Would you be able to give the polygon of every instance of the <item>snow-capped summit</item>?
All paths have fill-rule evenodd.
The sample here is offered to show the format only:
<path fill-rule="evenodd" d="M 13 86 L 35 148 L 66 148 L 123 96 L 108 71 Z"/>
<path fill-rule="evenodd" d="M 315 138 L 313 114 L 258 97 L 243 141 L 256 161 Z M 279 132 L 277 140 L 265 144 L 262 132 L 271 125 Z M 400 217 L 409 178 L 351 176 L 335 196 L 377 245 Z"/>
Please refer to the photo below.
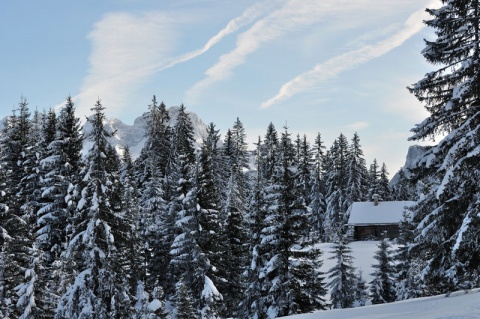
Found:
<path fill-rule="evenodd" d="M 138 157 L 145 142 L 146 122 L 146 115 L 149 113 L 145 113 L 144 115 L 137 117 L 134 121 L 133 125 L 129 125 L 124 123 L 120 120 L 113 118 L 108 120 L 103 124 L 108 132 L 115 132 L 113 137 L 109 141 L 120 154 L 124 147 L 128 146 L 133 157 L 134 158 Z M 192 124 L 194 131 L 194 137 L 196 142 L 196 146 L 199 147 L 206 136 L 207 130 L 207 125 L 199 118 L 197 114 L 191 112 L 187 112 Z M 173 106 L 167 109 L 170 117 L 168 125 L 172 127 L 176 124 L 179 111 L 179 106 Z M 83 132 L 87 133 L 90 129 L 92 125 L 87 121 L 83 127 Z M 90 145 L 88 139 L 84 143 L 84 152 L 88 151 Z"/>

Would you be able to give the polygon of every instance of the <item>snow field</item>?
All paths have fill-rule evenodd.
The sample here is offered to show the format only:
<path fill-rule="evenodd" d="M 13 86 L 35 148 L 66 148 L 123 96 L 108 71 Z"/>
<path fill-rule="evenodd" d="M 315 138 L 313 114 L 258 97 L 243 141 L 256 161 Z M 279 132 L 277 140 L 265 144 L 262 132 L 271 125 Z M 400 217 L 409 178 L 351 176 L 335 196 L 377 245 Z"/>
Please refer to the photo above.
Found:
<path fill-rule="evenodd" d="M 471 319 L 480 318 L 480 289 L 475 289 L 467 293 L 460 291 L 452 294 L 448 297 L 443 295 L 432 297 L 414 299 L 386 304 L 368 306 L 356 308 L 322 311 L 314 313 L 283 317 L 287 319 L 377 319 Z"/>

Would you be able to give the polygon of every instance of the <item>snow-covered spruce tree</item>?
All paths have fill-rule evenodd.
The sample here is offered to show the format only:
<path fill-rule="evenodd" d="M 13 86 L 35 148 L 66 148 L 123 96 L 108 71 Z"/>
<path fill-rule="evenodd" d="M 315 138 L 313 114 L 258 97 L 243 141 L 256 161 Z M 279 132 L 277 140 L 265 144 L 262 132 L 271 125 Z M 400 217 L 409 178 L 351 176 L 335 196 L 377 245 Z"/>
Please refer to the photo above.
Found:
<path fill-rule="evenodd" d="M 355 273 L 355 269 L 353 265 L 353 257 L 351 253 L 351 249 L 348 244 L 344 235 L 340 230 L 338 236 L 338 241 L 334 244 L 332 254 L 334 255 L 328 258 L 337 262 L 327 273 L 330 282 L 326 286 L 330 288 L 331 300 L 331 306 L 335 309 L 350 308 L 354 306 L 355 301 L 357 277 Z"/>
<path fill-rule="evenodd" d="M 308 208 L 312 215 L 311 225 L 316 237 L 323 241 L 324 238 L 324 231 L 323 224 L 326 206 L 324 193 L 325 193 L 324 173 L 323 169 L 324 153 L 325 146 L 323 144 L 320 133 L 318 133 L 315 139 L 312 151 L 313 152 L 314 160 L 312 169 L 311 188 Z"/>
<path fill-rule="evenodd" d="M 205 306 L 201 300 L 202 292 L 205 284 L 206 276 L 209 266 L 208 260 L 206 255 L 200 248 L 198 242 L 198 238 L 200 231 L 198 220 L 198 214 L 196 196 L 196 188 L 192 188 L 184 197 L 181 197 L 181 202 L 177 208 L 182 208 L 176 213 L 177 220 L 175 225 L 179 234 L 175 238 L 171 248 L 172 259 L 171 261 L 173 273 L 177 279 L 183 277 L 186 285 L 192 290 L 193 301 L 196 309 L 200 309 Z"/>
<path fill-rule="evenodd" d="M 338 233 L 338 229 L 343 229 L 348 219 L 347 212 L 349 206 L 349 202 L 346 193 L 348 177 L 348 150 L 349 148 L 347 138 L 342 134 L 334 141 L 334 142 L 327 155 L 327 159 L 324 161 L 326 174 L 326 212 L 323 226 L 325 231 L 325 238 L 331 241 L 337 241 L 336 237 Z"/>
<path fill-rule="evenodd" d="M 131 296 L 136 296 L 140 285 L 144 290 L 144 285 L 146 278 L 145 264 L 144 245 L 138 227 L 138 221 L 140 217 L 139 207 L 138 192 L 134 167 L 129 148 L 125 146 L 122 156 L 122 162 L 119 179 L 122 185 L 121 200 L 121 214 L 125 222 L 129 227 L 124 233 L 126 237 L 119 248 L 124 251 L 122 265 L 126 269 L 128 269 L 128 285 Z"/>
<path fill-rule="evenodd" d="M 347 184 L 346 195 L 348 199 L 350 205 L 354 202 L 364 200 L 366 196 L 368 184 L 368 172 L 366 166 L 366 162 L 363 156 L 364 156 L 363 151 L 360 144 L 360 139 L 357 133 L 355 133 L 352 140 L 348 154 L 348 165 L 347 172 L 348 179 Z"/>
<path fill-rule="evenodd" d="M 394 284 L 395 269 L 393 263 L 392 251 L 390 250 L 391 246 L 387 238 L 383 238 L 378 245 L 378 249 L 375 253 L 374 258 L 378 263 L 372 265 L 374 272 L 372 273 L 373 279 L 370 283 L 370 295 L 373 304 L 387 303 L 395 301 L 395 282 Z"/>
<path fill-rule="evenodd" d="M 15 288 L 18 299 L 16 305 L 16 312 L 20 318 L 52 317 L 56 300 L 55 295 L 50 289 L 50 269 L 46 269 L 45 252 L 40 249 L 35 237 L 38 229 L 37 214 L 37 210 L 40 206 L 39 202 L 41 195 L 40 186 L 42 169 L 39 165 L 39 160 L 45 152 L 45 144 L 49 143 L 56 131 L 55 122 L 50 119 L 49 124 L 54 133 L 45 133 L 46 128 L 43 124 L 43 115 L 35 111 L 29 132 L 29 137 L 27 147 L 22 153 L 22 159 L 21 164 L 24 174 L 18 187 L 17 197 L 19 198 L 21 218 L 23 218 L 25 230 L 21 240 L 24 246 L 24 259 L 28 263 L 24 263 L 20 268 L 23 279 L 22 283 Z"/>
<path fill-rule="evenodd" d="M 323 273 L 318 271 L 323 263 L 320 259 L 324 253 L 313 246 L 319 242 L 319 236 L 312 236 L 312 223 L 315 219 L 313 212 L 308 208 L 309 200 L 312 198 L 311 173 L 313 165 L 312 156 L 312 152 L 308 143 L 305 134 L 299 144 L 300 148 L 294 163 L 291 167 L 295 173 L 294 176 L 294 186 L 296 197 L 295 201 L 298 209 L 303 210 L 301 218 L 287 220 L 287 223 L 298 223 L 303 224 L 294 230 L 298 246 L 292 249 L 290 261 L 292 276 L 297 282 L 294 286 L 292 293 L 297 304 L 298 304 L 297 313 L 304 313 L 326 309 L 326 302 L 324 298 L 327 292 L 323 282 Z M 303 247 L 300 251 L 297 247 Z"/>
<path fill-rule="evenodd" d="M 0 226 L 2 234 L 1 239 L 1 256 L 0 273 L 1 277 L 0 290 L 0 313 L 3 317 L 8 318 L 12 310 L 12 302 L 15 295 L 13 289 L 16 285 L 12 281 L 14 278 L 15 269 L 11 267 L 11 255 L 9 252 L 11 245 L 8 243 L 13 239 L 8 233 L 15 230 L 16 223 L 20 221 L 9 207 L 13 201 L 14 197 L 14 189 L 11 176 L 14 172 L 12 168 L 16 167 L 14 160 L 14 152 L 16 144 L 11 144 L 10 135 L 14 131 L 17 118 L 14 111 L 13 115 L 8 117 L 2 130 L 0 149 L 1 160 L 0 164 L 1 168 L 0 174 L 1 180 L 1 195 L 2 207 L 0 217 Z"/>
<path fill-rule="evenodd" d="M 18 185 L 17 198 L 19 202 L 22 215 L 34 218 L 35 212 L 38 206 L 38 200 L 40 196 L 39 184 L 41 179 L 40 174 L 40 169 L 38 164 L 38 160 L 44 152 L 44 149 L 42 144 L 43 134 L 43 130 L 42 130 L 44 114 L 40 114 L 37 110 L 33 113 L 33 117 L 30 121 L 30 128 L 28 134 L 27 142 L 21 154 L 21 160 L 16 163 L 20 166 L 23 175 Z"/>
<path fill-rule="evenodd" d="M 175 318 L 180 319 L 190 319 L 201 318 L 198 312 L 195 308 L 195 303 L 193 299 L 192 293 L 191 291 L 182 278 L 181 277 L 176 285 L 175 302 L 176 309 Z"/>
<path fill-rule="evenodd" d="M 266 180 L 270 180 L 272 178 L 276 164 L 278 144 L 279 144 L 278 133 L 272 122 L 267 128 L 267 132 L 264 139 L 262 146 L 261 157 L 260 165 L 261 165 L 262 178 Z"/>
<path fill-rule="evenodd" d="M 175 214 L 175 237 L 171 246 L 171 264 L 174 275 L 177 281 L 182 278 L 193 293 L 195 306 L 208 318 L 216 318 L 222 296 L 218 294 L 210 295 L 211 292 L 217 291 L 208 275 L 212 266 L 208 257 L 208 252 L 202 250 L 201 235 L 202 231 L 201 222 L 201 207 L 198 200 L 198 186 L 196 182 L 199 169 L 195 162 L 193 127 L 184 106 L 181 104 L 174 130 L 173 142 L 174 147 L 173 151 L 175 162 L 174 170 L 171 177 L 176 179 L 174 192 L 175 196 L 169 205 Z"/>
<path fill-rule="evenodd" d="M 27 192 L 26 185 L 34 185 L 27 182 L 33 167 L 33 155 L 32 141 L 30 133 L 32 125 L 27 101 L 23 96 L 18 106 L 18 115 L 14 114 L 8 119 L 4 129 L 1 144 L 1 162 L 4 169 L 5 183 L 3 190 L 3 198 L 8 208 L 2 216 L 0 227 L 2 227 L 10 237 L 4 255 L 4 264 L 3 275 L 4 281 L 3 290 L 4 300 L 6 304 L 4 311 L 8 315 L 20 317 L 25 312 L 27 305 L 23 303 L 26 291 L 16 289 L 31 281 L 35 282 L 36 276 L 31 276 L 35 271 L 27 273 L 35 263 L 35 258 L 32 254 L 34 229 L 30 228 L 30 223 L 34 222 L 31 209 L 34 202 L 30 202 L 32 195 Z M 38 286 L 31 290 L 38 297 Z M 38 309 L 32 309 L 35 313 Z M 28 279 L 24 277 L 28 274 Z"/>
<path fill-rule="evenodd" d="M 41 195 L 37 212 L 37 220 L 38 228 L 36 241 L 38 246 L 45 254 L 45 268 L 50 272 L 49 287 L 51 302 L 55 309 L 58 297 L 62 295 L 73 279 L 73 269 L 67 262 L 65 255 L 68 238 L 71 233 L 73 212 L 76 205 L 78 184 L 81 153 L 83 141 L 79 120 L 75 115 L 75 108 L 72 98 L 68 97 L 57 119 L 52 109 L 48 114 L 44 123 L 43 133 L 44 137 L 42 142 L 45 153 L 39 161 L 42 177 L 40 185 Z"/>
<path fill-rule="evenodd" d="M 413 135 L 410 140 L 421 140 L 442 134 L 445 136 L 439 143 L 428 150 L 418 166 L 430 175 L 435 181 L 414 210 L 414 221 L 417 226 L 413 251 L 417 253 L 418 259 L 427 261 L 421 270 L 425 284 L 429 289 L 429 293 L 441 293 L 480 286 L 479 250 L 480 240 L 479 231 L 480 227 L 480 190 L 478 186 L 480 171 L 480 50 L 479 30 L 480 6 L 479 1 L 448 0 L 442 2 L 443 6 L 438 9 L 426 9 L 432 18 L 426 21 L 426 25 L 434 29 L 437 37 L 432 41 L 426 41 L 426 46 L 422 53 L 426 60 L 437 67 L 434 71 L 427 73 L 423 79 L 408 88 L 425 106 L 430 116 L 412 129 Z"/>
<path fill-rule="evenodd" d="M 379 179 L 380 181 L 380 176 L 379 167 L 376 158 L 375 158 L 370 166 L 369 170 L 369 174 L 368 191 L 366 198 L 367 201 L 372 201 L 372 196 L 375 194 L 379 194 L 380 190 Z"/>
<path fill-rule="evenodd" d="M 5 270 L 7 258 L 6 254 L 7 252 L 8 243 L 11 238 L 8 234 L 5 228 L 3 228 L 4 221 L 6 220 L 8 211 L 8 206 L 4 204 L 3 199 L 5 193 L 6 179 L 5 181 L 6 176 L 5 171 L 1 163 L 0 164 L 0 315 L 4 318 L 8 317 L 9 298 L 6 292 Z"/>
<path fill-rule="evenodd" d="M 170 261 L 170 257 L 169 252 L 171 241 L 168 240 L 170 232 L 174 231 L 167 226 L 173 227 L 165 219 L 165 215 L 168 211 L 164 197 L 163 184 L 158 171 L 154 170 L 149 176 L 140 189 L 141 196 L 139 200 L 141 209 L 139 224 L 139 229 L 143 244 L 142 250 L 145 257 L 145 269 L 142 276 L 145 281 L 146 289 L 152 291 L 157 285 L 164 285 L 168 277 L 168 272 Z"/>
<path fill-rule="evenodd" d="M 297 168 L 298 169 L 295 180 L 296 187 L 299 187 L 299 200 L 308 211 L 310 216 L 308 222 L 309 227 L 307 236 L 308 236 L 317 230 L 312 226 L 315 224 L 317 215 L 312 213 L 310 202 L 313 198 L 312 193 L 313 189 L 312 184 L 312 170 L 314 166 L 313 157 L 313 153 L 309 143 L 305 134 L 302 139 L 298 134 L 295 143 L 295 157 L 294 161 Z"/>
<path fill-rule="evenodd" d="M 265 301 L 262 297 L 262 288 L 265 278 L 263 270 L 268 258 L 268 251 L 264 251 L 266 245 L 263 245 L 262 232 L 264 225 L 267 209 L 265 201 L 266 196 L 265 192 L 263 175 L 261 171 L 262 166 L 261 161 L 261 154 L 263 146 L 259 137 L 255 153 L 256 159 L 256 175 L 246 218 L 248 233 L 247 243 L 248 247 L 248 264 L 244 275 L 245 289 L 245 295 L 241 300 L 239 314 L 239 318 L 252 318 L 261 319 L 266 318 L 267 311 Z"/>
<path fill-rule="evenodd" d="M 388 176 L 389 174 L 385 163 L 382 163 L 382 165 L 378 182 L 379 190 L 378 188 L 378 193 L 382 199 L 382 200 L 387 201 L 393 200 L 392 195 L 392 191 L 389 185 L 389 181 Z"/>
<path fill-rule="evenodd" d="M 240 304 L 238 300 L 243 299 L 242 275 L 245 270 L 247 258 L 246 259 L 247 252 L 246 248 L 247 235 L 245 219 L 248 203 L 248 183 L 246 175 L 244 173 L 244 169 L 248 168 L 248 156 L 245 130 L 241 121 L 237 118 L 232 129 L 227 131 L 221 151 L 223 157 L 225 161 L 226 177 L 227 183 L 225 188 L 224 197 L 223 217 L 225 220 L 225 239 L 226 249 L 223 259 L 222 266 L 224 270 L 226 282 L 223 289 L 221 290 L 224 297 L 224 305 L 230 316 L 237 316 Z"/>
<path fill-rule="evenodd" d="M 113 191 L 112 187 L 117 177 L 115 172 L 108 171 L 109 160 L 106 156 L 109 133 L 105 130 L 103 123 L 105 119 L 104 108 L 98 99 L 93 109 L 94 115 L 88 120 L 93 124 L 88 136 L 93 145 L 86 155 L 86 166 L 82 171 L 83 177 L 81 187 L 81 195 L 74 218 L 74 234 L 68 245 L 67 257 L 74 259 L 77 274 L 74 282 L 62 296 L 56 311 L 55 318 L 116 318 L 131 311 L 128 287 L 124 286 L 125 271 L 120 264 L 122 251 L 118 251 L 116 241 L 121 231 L 128 228 L 115 211 L 110 201 Z"/>
<path fill-rule="evenodd" d="M 365 306 L 369 301 L 367 289 L 365 280 L 363 279 L 363 275 L 361 270 L 359 270 L 356 278 L 355 291 L 353 307 L 358 307 Z"/>
<path fill-rule="evenodd" d="M 152 172 L 153 169 L 158 170 L 158 175 L 161 179 L 165 177 L 170 155 L 172 132 L 168 122 L 170 121 L 170 117 L 165 105 L 162 101 L 159 105 L 154 94 L 152 102 L 148 107 L 148 112 L 143 115 L 146 123 L 146 131 L 145 133 L 146 141 L 141 151 L 140 155 L 135 162 L 135 168 L 139 181 L 139 188 L 143 189 L 143 183 L 147 181 Z"/>
<path fill-rule="evenodd" d="M 313 154 L 309 143 L 305 134 L 302 139 L 298 134 L 295 142 L 295 164 L 298 168 L 297 184 L 301 191 L 301 195 L 304 201 L 304 205 L 308 205 L 311 197 L 311 193 L 312 189 L 311 184 L 313 161 Z"/>
<path fill-rule="evenodd" d="M 301 200 L 300 187 L 295 187 L 295 181 L 298 170 L 294 163 L 295 153 L 287 128 L 283 134 L 278 149 L 276 163 L 272 177 L 266 189 L 268 206 L 261 233 L 262 240 L 258 250 L 266 252 L 266 263 L 262 272 L 265 278 L 262 289 L 267 318 L 271 318 L 313 311 L 325 307 L 321 296 L 324 292 L 318 268 L 320 264 L 319 258 L 321 252 L 313 248 L 313 242 L 306 239 L 309 230 L 308 223 L 308 214 Z"/>
<path fill-rule="evenodd" d="M 222 215 L 225 220 L 225 245 L 226 250 L 223 259 L 223 266 L 226 273 L 225 278 L 227 281 L 221 291 L 224 298 L 224 306 L 227 311 L 229 316 L 237 316 L 240 305 L 238 301 L 243 299 L 243 292 L 244 288 L 242 276 L 246 269 L 247 257 L 247 236 L 246 221 L 245 217 L 247 213 L 249 190 L 248 178 L 244 171 L 248 168 L 248 146 L 246 140 L 246 134 L 242 123 L 238 117 L 232 127 L 233 128 L 228 130 L 225 136 L 223 145 L 220 150 L 224 161 L 224 167 L 227 181 L 223 195 L 224 206 Z"/>
<path fill-rule="evenodd" d="M 171 128 L 167 125 L 170 118 L 164 103 L 158 104 L 154 95 L 148 112 L 144 114 L 146 125 L 146 141 L 139 157 L 135 162 L 135 170 L 138 177 L 138 188 L 141 195 L 140 202 L 141 209 L 138 229 L 145 244 L 145 254 L 147 269 L 145 287 L 149 292 L 158 287 L 164 287 L 168 294 L 173 294 L 174 289 L 169 270 L 171 257 L 169 253 L 173 238 L 173 217 L 167 206 L 166 191 L 167 168 L 171 151 L 171 143 L 172 135 Z"/>
<path fill-rule="evenodd" d="M 43 208 L 46 206 L 58 205 L 63 208 L 64 196 L 58 199 L 52 176 L 46 176 L 50 172 L 51 166 L 45 166 L 43 160 L 51 156 L 53 149 L 48 146 L 56 139 L 57 125 L 57 118 L 54 111 L 50 110 L 44 117 L 41 134 L 33 133 L 41 138 L 38 144 L 38 150 L 36 150 L 36 166 L 34 169 L 38 175 L 34 193 L 36 192 L 35 219 L 35 248 L 37 255 L 42 257 L 42 259 L 37 258 L 37 263 L 40 269 L 36 273 L 37 280 L 42 288 L 41 294 L 43 300 L 36 300 L 36 304 L 45 311 L 45 317 L 52 317 L 57 303 L 57 290 L 60 280 L 59 273 L 56 271 L 58 258 L 65 247 L 65 232 L 66 226 L 65 219 L 59 220 L 58 215 Z"/>
<path fill-rule="evenodd" d="M 208 260 L 209 266 L 206 274 L 208 278 L 205 282 L 203 296 L 205 304 L 213 304 L 208 308 L 204 307 L 202 317 L 209 316 L 215 312 L 227 314 L 230 310 L 223 308 L 217 310 L 209 308 L 218 306 L 211 303 L 219 302 L 214 299 L 219 296 L 218 291 L 227 291 L 227 276 L 228 272 L 224 264 L 228 241 L 226 229 L 226 217 L 221 215 L 224 210 L 225 203 L 222 199 L 222 193 L 226 186 L 226 177 L 227 175 L 225 158 L 218 148 L 218 144 L 220 139 L 219 131 L 215 129 L 215 125 L 211 122 L 207 129 L 207 135 L 202 144 L 198 160 L 198 170 L 196 176 L 196 184 L 198 188 L 198 199 L 199 211 L 198 218 L 200 229 L 198 239 L 198 243 Z M 212 290 L 208 292 L 204 290 L 209 288 L 213 286 Z M 241 264 L 236 266 L 241 268 Z"/>
<path fill-rule="evenodd" d="M 419 280 L 418 268 L 418 264 L 412 256 L 410 250 L 413 240 L 413 236 L 414 226 L 411 220 L 411 214 L 408 210 L 403 213 L 402 221 L 400 223 L 400 235 L 395 241 L 398 246 L 394 252 L 392 258 L 393 256 L 395 271 L 395 290 L 396 300 L 404 300 L 418 297 L 422 295 L 421 288 L 421 280 Z"/>
<path fill-rule="evenodd" d="M 26 99 L 22 97 L 19 103 L 18 110 L 20 114 L 16 114 L 16 110 L 14 110 L 12 115 L 7 118 L 2 134 L 1 147 L 2 154 L 1 161 L 6 174 L 5 179 L 6 184 L 4 190 L 5 191 L 4 200 L 11 210 L 11 213 L 19 214 L 20 201 L 16 195 L 19 190 L 18 188 L 22 179 L 25 175 L 23 170 L 20 166 L 22 162 L 22 154 L 25 152 L 29 142 L 29 134 L 31 125 L 30 118 L 30 113 Z"/>

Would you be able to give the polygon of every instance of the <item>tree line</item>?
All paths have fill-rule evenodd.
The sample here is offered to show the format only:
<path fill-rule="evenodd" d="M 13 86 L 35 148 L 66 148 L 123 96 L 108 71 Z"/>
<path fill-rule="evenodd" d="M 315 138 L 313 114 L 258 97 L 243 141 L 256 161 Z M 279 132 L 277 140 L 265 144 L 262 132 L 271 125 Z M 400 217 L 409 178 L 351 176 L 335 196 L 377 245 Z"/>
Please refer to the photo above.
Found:
<path fill-rule="evenodd" d="M 220 143 L 220 134 L 213 123 L 208 126 L 207 134 L 199 150 L 195 150 L 192 125 L 182 105 L 174 127 L 167 126 L 169 115 L 164 104 L 153 99 L 145 116 L 147 121 L 146 143 L 139 157 L 133 160 L 127 147 L 120 158 L 108 141 L 111 134 L 104 129 L 104 106 L 97 100 L 90 121 L 92 129 L 83 135 L 70 97 L 58 116 L 52 111 L 43 115 L 35 112 L 32 118 L 25 98 L 20 101 L 16 114 L 8 118 L 0 143 L 0 311 L 3 318 L 216 318 L 224 317 L 271 318 L 323 309 L 362 306 L 368 301 L 379 303 L 468 289 L 480 286 L 480 189 L 478 185 L 480 174 L 480 48 L 479 31 L 480 5 L 478 1 L 448 0 L 439 9 L 426 9 L 432 18 L 424 22 L 435 30 L 436 40 L 426 42 L 423 56 L 438 68 L 408 88 L 425 106 L 430 115 L 412 129 L 412 140 L 441 139 L 436 145 L 428 147 L 410 171 L 401 170 L 394 190 L 388 187 L 387 168 L 374 162 L 367 169 L 357 133 L 350 142 L 342 133 L 327 150 L 319 134 L 311 146 L 304 136 L 293 138 L 286 127 L 279 133 L 272 123 L 255 147 L 256 169 L 250 170 L 247 164 L 249 158 L 243 125 L 238 118 Z M 395 250 L 386 239 L 379 242 L 369 292 L 361 275 L 354 268 L 344 227 L 350 202 L 370 200 L 374 193 L 386 200 L 414 199 L 417 203 L 405 210 Z M 323 255 L 316 244 L 323 241 L 334 242 L 332 258 L 337 263 L 326 273 L 320 273 Z M 90 146 L 85 156 L 81 155 L 84 138 Z M 330 301 L 325 299 L 330 288 Z"/>
<path fill-rule="evenodd" d="M 88 132 L 83 132 L 75 112 L 74 101 L 69 97 L 58 115 L 54 111 L 30 113 L 26 99 L 22 98 L 16 111 L 7 118 L 0 143 L 1 183 L 1 236 L 0 298 L 3 317 L 40 318 L 162 318 L 170 313 L 178 318 L 212 318 L 232 316 L 261 318 L 300 313 L 327 308 L 326 289 L 321 272 L 322 252 L 314 245 L 319 242 L 338 241 L 347 220 L 346 210 L 353 201 L 368 200 L 373 193 L 379 193 L 386 200 L 395 198 L 395 192 L 388 187 L 388 174 L 385 164 L 380 168 L 376 161 L 367 169 L 358 134 L 354 135 L 350 143 L 342 133 L 327 151 L 319 133 L 313 145 L 299 135 L 293 140 L 287 127 L 280 134 L 271 123 L 263 139 L 259 137 L 255 152 L 249 151 L 244 127 L 238 117 L 223 139 L 213 123 L 209 125 L 203 142 L 196 149 L 192 124 L 183 104 L 173 127 L 168 125 L 170 117 L 165 104 L 158 103 L 155 95 L 144 116 L 146 123 L 145 144 L 139 156 L 134 161 L 127 146 L 119 153 L 108 143 L 112 135 L 104 128 L 105 110 L 99 99 L 92 109 Z M 255 168 L 248 167 L 251 156 L 255 157 Z"/>

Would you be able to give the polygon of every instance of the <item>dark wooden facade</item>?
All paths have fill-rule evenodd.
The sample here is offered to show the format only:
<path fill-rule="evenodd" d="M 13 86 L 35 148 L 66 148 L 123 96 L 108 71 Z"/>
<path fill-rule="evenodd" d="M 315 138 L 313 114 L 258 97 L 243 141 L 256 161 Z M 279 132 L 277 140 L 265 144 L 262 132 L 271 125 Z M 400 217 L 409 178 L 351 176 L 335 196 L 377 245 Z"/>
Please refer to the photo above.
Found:
<path fill-rule="evenodd" d="M 399 224 L 389 224 L 387 225 L 374 225 L 354 226 L 353 238 L 355 241 L 370 240 L 381 240 L 383 237 L 382 233 L 386 231 L 386 237 L 391 239 L 399 236 Z"/>

